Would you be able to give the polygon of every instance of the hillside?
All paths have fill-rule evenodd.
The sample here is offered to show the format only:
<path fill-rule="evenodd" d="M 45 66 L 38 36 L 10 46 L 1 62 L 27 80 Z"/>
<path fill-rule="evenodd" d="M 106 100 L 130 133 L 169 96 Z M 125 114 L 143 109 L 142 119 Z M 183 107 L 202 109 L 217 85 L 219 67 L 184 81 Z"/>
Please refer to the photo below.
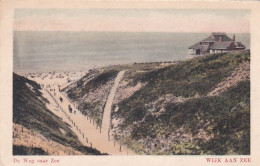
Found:
<path fill-rule="evenodd" d="M 127 70 L 117 90 L 114 101 L 111 126 L 112 132 L 115 139 L 131 148 L 138 154 L 186 154 L 197 155 L 202 154 L 221 155 L 250 154 L 250 51 L 243 52 L 223 53 L 207 55 L 176 63 L 165 64 L 161 63 L 139 64 L 115 66 L 108 67 L 105 72 L 103 71 L 92 79 L 96 83 L 84 82 L 78 82 L 78 86 L 74 86 L 73 91 L 67 90 L 68 95 L 74 101 L 82 105 L 92 103 L 90 102 L 85 102 L 91 98 L 94 100 L 101 100 L 105 103 L 106 97 L 101 97 L 95 93 L 98 88 L 100 94 L 108 93 L 110 84 L 114 77 L 111 73 L 109 79 L 98 79 L 108 72 L 114 71 Z M 90 112 L 95 110 L 88 107 L 81 107 L 82 111 Z M 102 118 L 102 107 L 99 108 L 99 117 Z M 85 88 L 81 88 L 83 84 Z"/>
<path fill-rule="evenodd" d="M 115 77 L 120 70 L 126 70 L 128 71 L 125 78 L 129 78 L 136 74 L 136 73 L 150 71 L 161 67 L 160 63 L 154 63 L 148 64 L 142 63 L 144 64 L 124 65 L 117 65 L 103 68 L 99 69 L 91 70 L 83 77 L 76 82 L 71 84 L 63 89 L 62 88 L 62 92 L 65 92 L 72 101 L 75 102 L 79 109 L 84 114 L 88 116 L 93 118 L 98 126 L 101 126 L 104 107 L 109 94 L 109 92 L 113 85 Z M 117 93 L 117 98 L 123 97 Z M 128 92 L 126 95 L 129 96 Z"/>
<path fill-rule="evenodd" d="M 47 102 L 48 104 L 48 100 L 44 98 L 39 90 L 41 89 L 40 85 L 33 81 L 27 79 L 14 73 L 13 76 L 13 144 L 13 154 L 16 155 L 72 155 L 84 155 L 82 154 L 95 155 L 100 154 L 100 152 L 96 150 L 82 145 L 79 141 L 77 137 L 71 130 L 68 124 L 64 122 L 45 107 Z"/>
<path fill-rule="evenodd" d="M 103 109 L 104 109 L 106 99 L 107 99 L 109 91 L 111 88 L 113 84 L 113 80 L 118 72 L 115 70 L 110 70 L 101 72 L 96 70 L 93 70 L 78 81 L 76 83 L 72 84 L 68 87 L 64 88 L 62 91 L 67 93 L 71 100 L 75 102 L 76 101 L 78 106 L 79 110 L 82 110 L 82 113 L 93 118 L 98 126 L 100 126 L 101 125 Z M 77 99 L 81 99 L 79 100 L 75 100 Z"/>

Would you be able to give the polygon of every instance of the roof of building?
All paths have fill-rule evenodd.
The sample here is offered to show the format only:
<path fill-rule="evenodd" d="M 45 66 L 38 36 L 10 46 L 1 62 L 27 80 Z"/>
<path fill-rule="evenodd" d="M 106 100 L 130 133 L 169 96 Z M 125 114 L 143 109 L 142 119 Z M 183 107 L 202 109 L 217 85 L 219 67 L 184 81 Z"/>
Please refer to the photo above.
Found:
<path fill-rule="evenodd" d="M 228 37 L 225 33 L 212 33 L 210 36 L 202 40 L 201 42 L 213 42 L 221 40 L 220 39 L 220 37 L 223 42 L 228 41 L 232 41 L 232 39 Z"/>
<path fill-rule="evenodd" d="M 220 38 L 223 38 L 221 39 L 222 41 L 223 42 L 230 41 L 234 41 L 230 38 L 225 34 L 226 35 L 211 35 L 214 37 L 215 41 L 220 41 Z"/>
<path fill-rule="evenodd" d="M 215 39 L 213 35 L 210 36 L 202 40 L 201 42 L 214 42 L 215 40 Z"/>
<path fill-rule="evenodd" d="M 224 32 L 212 32 L 212 35 L 226 35 L 226 33 Z"/>
<path fill-rule="evenodd" d="M 189 47 L 189 49 L 200 49 L 201 47 L 200 46 L 200 42 L 197 43 Z"/>
<path fill-rule="evenodd" d="M 227 49 L 230 45 L 232 42 L 231 41 L 227 41 L 225 42 L 214 42 L 214 44 L 209 48 L 212 49 Z"/>
<path fill-rule="evenodd" d="M 240 42 L 235 42 L 236 48 L 247 48 Z"/>
<path fill-rule="evenodd" d="M 226 33 L 222 32 L 213 32 L 210 36 L 193 45 L 188 48 L 191 49 L 209 49 L 207 48 L 214 49 L 227 49 L 230 45 L 233 41 L 234 42 L 231 38 L 226 35 Z M 245 48 L 245 46 L 240 42 L 235 42 L 236 49 L 237 48 Z M 210 47 L 207 45 L 200 45 L 201 42 L 206 42 L 213 43 Z"/>

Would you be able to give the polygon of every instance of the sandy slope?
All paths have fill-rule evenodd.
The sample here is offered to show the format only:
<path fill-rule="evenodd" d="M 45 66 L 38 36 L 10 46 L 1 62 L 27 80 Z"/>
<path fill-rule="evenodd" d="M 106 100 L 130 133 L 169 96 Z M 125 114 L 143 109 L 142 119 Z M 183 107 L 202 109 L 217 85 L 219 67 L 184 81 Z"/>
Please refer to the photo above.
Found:
<path fill-rule="evenodd" d="M 13 140 L 13 144 L 18 146 L 21 145 L 23 146 L 35 148 L 35 147 L 40 148 L 41 148 L 46 152 L 51 155 L 82 155 L 82 153 L 71 148 L 72 147 L 67 147 L 49 139 L 38 133 L 27 129 L 27 128 L 21 125 L 17 124 L 13 124 L 13 135 L 14 139 Z"/>
<path fill-rule="evenodd" d="M 238 83 L 243 81 L 251 79 L 250 78 L 250 63 L 248 62 L 243 62 L 232 72 L 231 76 L 228 77 L 217 85 L 216 85 L 215 89 L 208 93 L 208 96 L 215 96 L 223 92 L 229 88 L 232 87 L 236 86 Z"/>

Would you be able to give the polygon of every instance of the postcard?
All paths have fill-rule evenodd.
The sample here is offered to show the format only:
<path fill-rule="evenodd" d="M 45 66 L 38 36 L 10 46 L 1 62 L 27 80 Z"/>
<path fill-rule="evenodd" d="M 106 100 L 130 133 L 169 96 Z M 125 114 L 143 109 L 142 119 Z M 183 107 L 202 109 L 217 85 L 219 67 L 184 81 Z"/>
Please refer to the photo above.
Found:
<path fill-rule="evenodd" d="M 1 146 L 0 163 L 5 166 L 14 165 L 171 165 L 259 165 L 259 104 L 259 69 L 260 59 L 258 55 L 260 35 L 260 6 L 259 2 L 230 1 L 200 2 L 139 2 L 53 1 L 12 1 L 1 2 L 1 99 Z"/>

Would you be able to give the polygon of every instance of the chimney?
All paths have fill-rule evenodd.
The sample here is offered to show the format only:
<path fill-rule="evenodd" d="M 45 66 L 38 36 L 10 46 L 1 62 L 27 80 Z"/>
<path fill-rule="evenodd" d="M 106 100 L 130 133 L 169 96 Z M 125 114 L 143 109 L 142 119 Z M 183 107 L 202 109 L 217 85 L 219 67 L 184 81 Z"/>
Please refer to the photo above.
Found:
<path fill-rule="evenodd" d="M 233 35 L 233 41 L 235 41 L 235 35 Z"/>
<path fill-rule="evenodd" d="M 219 41 L 221 44 L 222 40 L 222 36 L 219 36 Z"/>

